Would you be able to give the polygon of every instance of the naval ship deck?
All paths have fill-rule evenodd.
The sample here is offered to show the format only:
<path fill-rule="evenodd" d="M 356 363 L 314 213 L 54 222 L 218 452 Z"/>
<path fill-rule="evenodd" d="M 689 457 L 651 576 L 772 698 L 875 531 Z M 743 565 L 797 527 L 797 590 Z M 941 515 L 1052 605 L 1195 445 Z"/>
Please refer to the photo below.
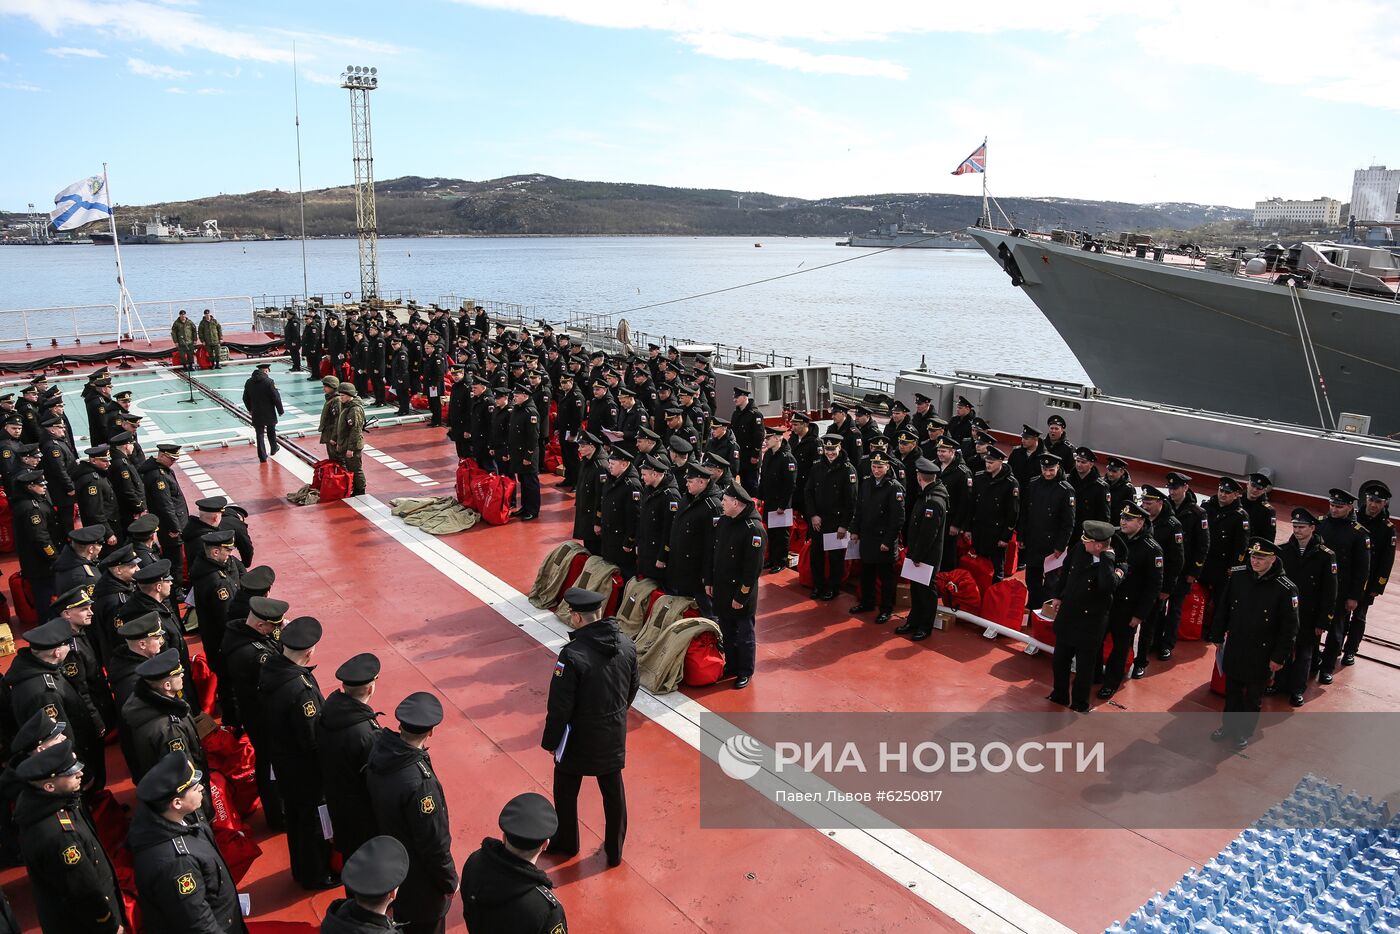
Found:
<path fill-rule="evenodd" d="M 790 571 L 761 578 L 757 675 L 747 691 L 731 691 L 730 682 L 653 699 L 643 691 L 631 714 L 627 779 L 630 825 L 622 867 L 608 870 L 601 852 L 602 805 L 588 782 L 580 799 L 582 853 L 565 861 L 543 858 L 574 931 L 1099 931 L 1216 854 L 1240 830 L 913 830 L 903 833 L 704 829 L 699 822 L 697 714 L 760 711 L 1049 711 L 1050 663 L 1008 639 L 986 640 L 978 629 L 958 625 L 916 645 L 845 611 L 848 602 L 814 603 Z M 279 572 L 273 593 L 326 624 L 316 660 L 326 694 L 335 687 L 331 673 L 349 655 L 373 650 L 384 662 L 374 706 L 389 711 L 409 691 L 430 690 L 442 697 L 447 716 L 430 747 L 446 790 L 458 865 L 486 836 L 495 835 L 499 807 L 522 790 L 550 794 L 552 766 L 539 741 L 554 655 L 564 637 L 524 600 L 543 556 L 570 533 L 573 500 L 545 477 L 541 519 L 435 539 L 388 516 L 388 500 L 405 495 L 451 495 L 456 457 L 440 431 L 415 422 L 377 427 L 367 436 L 368 495 L 330 504 L 295 508 L 284 495 L 310 479 L 310 467 L 288 450 L 262 465 L 246 441 L 251 430 L 209 399 L 183 407 L 184 382 L 159 367 L 115 374 L 117 391 L 130 384 L 144 413 L 143 444 L 180 436 L 213 444 L 179 461 L 187 499 L 222 493 L 249 509 L 257 562 Z M 1207 689 L 1213 653 L 1201 642 L 1182 642 L 1171 663 L 1154 662 L 1146 679 L 1128 682 L 1111 703 L 1094 700 L 1096 717 L 1127 711 L 1213 711 L 1221 704 Z M 339 890 L 308 894 L 290 881 L 285 841 L 255 815 L 250 822 L 263 851 L 240 888 L 251 896 L 252 921 L 317 922 Z M 1391 665 L 1363 658 L 1328 687 L 1313 687 L 1302 717 L 1314 711 L 1392 711 L 1400 708 L 1400 684 Z M 320 388 L 280 360 L 272 367 L 289 409 L 282 427 L 292 433 L 318 411 Z M 236 405 L 251 363 L 198 374 L 199 381 Z M 34 918 L 22 867 L 0 873 L 0 883 L 28 926 Z M 1400 641 L 1400 607 L 1388 596 L 1372 610 L 1371 632 Z M 124 804 L 135 797 L 114 745 L 109 752 L 109 786 Z M 464 931 L 459 902 L 454 902 L 447 929 Z M 1271 697 L 1265 710 L 1288 710 L 1286 697 Z M 0 573 L 16 570 L 11 554 L 0 560 Z"/>

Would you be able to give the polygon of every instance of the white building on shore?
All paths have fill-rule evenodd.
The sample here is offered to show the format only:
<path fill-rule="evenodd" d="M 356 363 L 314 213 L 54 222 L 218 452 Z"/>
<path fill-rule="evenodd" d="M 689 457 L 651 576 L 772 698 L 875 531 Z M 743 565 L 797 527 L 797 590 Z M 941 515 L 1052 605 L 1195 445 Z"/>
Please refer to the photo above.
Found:
<path fill-rule="evenodd" d="M 1396 203 L 1400 201 L 1400 169 L 1388 169 L 1383 165 L 1373 165 L 1367 168 L 1355 170 L 1350 211 L 1357 221 L 1363 223 L 1387 223 L 1395 221 L 1399 216 Z"/>
<path fill-rule="evenodd" d="M 1256 226 L 1266 226 L 1272 224 L 1300 224 L 1335 227 L 1341 225 L 1341 201 L 1326 197 L 1310 200 L 1292 200 L 1273 198 L 1255 203 L 1252 222 Z"/>

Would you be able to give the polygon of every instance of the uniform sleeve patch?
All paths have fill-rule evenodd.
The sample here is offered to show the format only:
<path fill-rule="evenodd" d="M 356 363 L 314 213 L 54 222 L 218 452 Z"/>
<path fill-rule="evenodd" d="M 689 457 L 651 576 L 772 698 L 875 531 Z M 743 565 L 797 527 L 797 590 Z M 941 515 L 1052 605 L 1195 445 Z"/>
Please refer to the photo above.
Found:
<path fill-rule="evenodd" d="M 221 601 L 228 601 L 231 595 L 227 588 L 220 588 L 217 593 L 217 598 Z"/>
<path fill-rule="evenodd" d="M 305 717 L 310 718 L 314 718 L 317 714 L 317 710 L 316 705 L 312 702 L 309 701 L 304 704 L 302 709 Z"/>
<path fill-rule="evenodd" d="M 898 490 L 895 494 L 896 501 L 903 501 L 904 497 L 904 493 L 899 491 Z"/>
<path fill-rule="evenodd" d="M 677 512 L 679 507 L 679 503 L 675 501 L 671 501 L 669 504 L 669 510 L 672 512 Z"/>
<path fill-rule="evenodd" d="M 96 496 L 98 491 L 96 485 L 90 485 L 87 490 L 89 496 Z"/>
<path fill-rule="evenodd" d="M 166 486 L 165 481 L 161 480 L 158 480 L 156 486 L 158 490 L 165 490 Z"/>
<path fill-rule="evenodd" d="M 762 536 L 756 535 L 751 538 L 753 548 L 758 548 L 762 547 Z"/>
<path fill-rule="evenodd" d="M 185 749 L 185 745 L 181 739 L 174 739 L 169 742 L 169 750 L 173 752 L 183 752 Z"/>
<path fill-rule="evenodd" d="M 1209 524 L 1208 519 L 1203 517 L 1200 524 L 1203 530 L 1207 530 L 1209 528 Z"/>
<path fill-rule="evenodd" d="M 197 886 L 195 878 L 192 873 L 185 873 L 176 880 L 178 893 L 182 896 L 189 896 L 195 893 Z"/>
<path fill-rule="evenodd" d="M 435 802 L 431 794 L 421 798 L 419 804 L 420 812 L 424 814 L 432 814 L 435 810 Z"/>
<path fill-rule="evenodd" d="M 550 934 L 567 934 L 566 926 L 564 922 L 560 922 L 551 929 Z"/>
<path fill-rule="evenodd" d="M 641 492 L 638 490 L 634 490 L 632 493 L 632 497 L 634 501 L 639 501 L 641 497 Z"/>
<path fill-rule="evenodd" d="M 71 845 L 63 850 L 62 857 L 64 864 L 69 866 L 73 866 L 79 863 L 82 858 L 81 850 L 75 845 Z"/>
<path fill-rule="evenodd" d="M 1164 557 L 1159 555 L 1155 557 L 1154 562 L 1156 567 L 1163 567 L 1164 563 Z"/>
<path fill-rule="evenodd" d="M 58 711 L 56 705 L 50 704 L 44 707 L 46 715 L 52 719 L 57 720 L 59 719 Z"/>
<path fill-rule="evenodd" d="M 39 515 L 35 514 L 31 516 L 31 520 L 32 524 L 37 525 L 41 524 L 41 519 Z"/>
<path fill-rule="evenodd" d="M 1295 594 L 1291 596 L 1291 603 L 1294 609 L 1298 608 L 1299 602 L 1299 596 Z"/>
<path fill-rule="evenodd" d="M 1185 540 L 1182 532 L 1175 532 L 1174 535 L 1175 540 L 1177 543 L 1181 543 Z"/>
<path fill-rule="evenodd" d="M 561 659 L 557 661 L 553 674 L 554 677 L 562 677 L 565 670 L 565 662 Z"/>

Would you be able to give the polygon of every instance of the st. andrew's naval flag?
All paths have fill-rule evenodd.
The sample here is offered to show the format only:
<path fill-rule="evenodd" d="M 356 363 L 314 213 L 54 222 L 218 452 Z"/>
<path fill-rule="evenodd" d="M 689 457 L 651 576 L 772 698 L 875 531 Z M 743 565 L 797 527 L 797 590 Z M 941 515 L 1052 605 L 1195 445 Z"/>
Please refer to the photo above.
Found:
<path fill-rule="evenodd" d="M 104 177 L 99 175 L 87 178 L 73 184 L 54 197 L 55 208 L 50 213 L 52 225 L 56 231 L 72 230 L 93 222 L 108 220 L 111 216 L 111 207 L 107 185 Z"/>

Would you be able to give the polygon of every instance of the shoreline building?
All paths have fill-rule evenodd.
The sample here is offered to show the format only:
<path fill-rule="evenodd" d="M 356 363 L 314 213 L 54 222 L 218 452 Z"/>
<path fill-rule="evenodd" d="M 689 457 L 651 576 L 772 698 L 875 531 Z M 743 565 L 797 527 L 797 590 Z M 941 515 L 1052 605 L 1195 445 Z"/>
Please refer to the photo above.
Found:
<path fill-rule="evenodd" d="M 1383 165 L 1373 165 L 1367 168 L 1355 170 L 1350 212 L 1358 223 L 1392 223 L 1400 216 L 1400 169 L 1388 169 Z"/>
<path fill-rule="evenodd" d="M 1255 227 L 1281 223 L 1336 227 L 1342 224 L 1341 210 L 1342 203 L 1336 199 L 1321 197 L 1311 200 L 1290 200 L 1275 197 L 1255 203 L 1252 222 Z"/>

